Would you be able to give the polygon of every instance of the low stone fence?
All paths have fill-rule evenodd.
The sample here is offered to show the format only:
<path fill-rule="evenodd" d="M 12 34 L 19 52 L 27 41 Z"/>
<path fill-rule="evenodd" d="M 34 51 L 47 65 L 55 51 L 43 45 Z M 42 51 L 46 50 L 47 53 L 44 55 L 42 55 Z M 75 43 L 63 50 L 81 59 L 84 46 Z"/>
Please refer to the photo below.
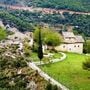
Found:
<path fill-rule="evenodd" d="M 58 82 L 52 78 L 47 74 L 44 72 L 32 62 L 30 62 L 29 61 L 28 66 L 34 70 L 38 71 L 39 75 L 49 82 L 53 85 L 58 85 L 56 86 L 60 89 L 58 90 L 70 90 L 63 85 Z"/>

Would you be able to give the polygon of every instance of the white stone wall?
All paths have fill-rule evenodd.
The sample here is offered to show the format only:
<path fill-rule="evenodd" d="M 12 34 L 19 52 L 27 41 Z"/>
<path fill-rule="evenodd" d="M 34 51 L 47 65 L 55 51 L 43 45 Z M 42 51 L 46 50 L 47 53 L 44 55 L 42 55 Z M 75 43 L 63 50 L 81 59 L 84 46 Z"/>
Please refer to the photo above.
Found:
<path fill-rule="evenodd" d="M 83 53 L 83 43 L 77 43 L 73 44 L 61 44 L 61 45 L 56 47 L 55 49 L 59 51 L 65 51 L 69 52 L 80 53 L 80 54 Z"/>

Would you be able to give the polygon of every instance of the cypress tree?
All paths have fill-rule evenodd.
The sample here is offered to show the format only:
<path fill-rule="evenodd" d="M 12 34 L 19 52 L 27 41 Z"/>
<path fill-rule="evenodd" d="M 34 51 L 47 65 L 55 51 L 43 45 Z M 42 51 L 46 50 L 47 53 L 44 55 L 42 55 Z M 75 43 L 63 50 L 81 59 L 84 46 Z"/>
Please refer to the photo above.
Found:
<path fill-rule="evenodd" d="M 40 59 L 40 63 L 43 57 L 42 44 L 41 31 L 41 27 L 39 27 L 39 36 L 38 49 L 38 58 Z"/>

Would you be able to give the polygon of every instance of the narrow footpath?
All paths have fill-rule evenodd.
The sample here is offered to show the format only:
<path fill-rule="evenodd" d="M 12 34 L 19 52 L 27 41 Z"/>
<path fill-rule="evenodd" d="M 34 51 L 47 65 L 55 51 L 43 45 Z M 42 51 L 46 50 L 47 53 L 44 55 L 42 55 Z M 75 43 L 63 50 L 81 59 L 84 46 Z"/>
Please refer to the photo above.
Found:
<path fill-rule="evenodd" d="M 39 62 L 41 61 L 33 62 L 33 63 L 37 65 L 41 65 L 53 63 L 59 62 L 65 60 L 67 56 L 66 55 L 66 54 L 62 52 L 58 52 L 63 56 L 61 57 L 56 59 L 50 60 L 51 61 L 44 63 L 43 61 Z"/>

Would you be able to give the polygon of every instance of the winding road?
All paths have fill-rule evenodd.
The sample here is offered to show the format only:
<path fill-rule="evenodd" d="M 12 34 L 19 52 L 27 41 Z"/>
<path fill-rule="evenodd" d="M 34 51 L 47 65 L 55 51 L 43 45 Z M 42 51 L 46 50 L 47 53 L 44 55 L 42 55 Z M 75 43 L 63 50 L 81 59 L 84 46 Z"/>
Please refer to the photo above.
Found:
<path fill-rule="evenodd" d="M 0 4 L 1 7 L 4 7 L 8 9 L 17 10 L 23 10 L 33 12 L 41 12 L 45 14 L 56 14 L 54 13 L 60 14 L 64 14 L 62 13 L 67 12 L 71 14 L 77 14 L 86 15 L 90 15 L 90 12 L 79 12 L 68 10 L 61 10 L 63 9 L 58 10 L 49 8 L 43 8 L 39 7 L 41 8 L 37 7 L 36 8 L 32 7 L 22 6 L 10 5 Z"/>

